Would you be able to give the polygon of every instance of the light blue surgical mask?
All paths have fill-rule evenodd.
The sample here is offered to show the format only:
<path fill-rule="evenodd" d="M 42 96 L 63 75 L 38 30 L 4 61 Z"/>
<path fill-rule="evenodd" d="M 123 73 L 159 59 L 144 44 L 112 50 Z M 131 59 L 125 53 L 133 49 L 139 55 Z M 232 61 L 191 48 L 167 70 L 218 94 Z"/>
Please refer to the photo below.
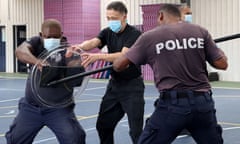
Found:
<path fill-rule="evenodd" d="M 60 47 L 60 39 L 52 38 L 46 38 L 48 39 L 44 39 L 44 48 L 48 50 L 49 51 L 50 51 L 58 47 L 59 45 Z"/>
<path fill-rule="evenodd" d="M 111 30 L 116 33 L 118 33 L 121 29 L 122 28 L 121 21 L 119 20 L 110 20 L 109 22 L 108 20 L 108 25 Z"/>
<path fill-rule="evenodd" d="M 185 21 L 191 23 L 192 23 L 192 15 L 191 14 L 187 14 L 186 16 L 185 14 Z"/>

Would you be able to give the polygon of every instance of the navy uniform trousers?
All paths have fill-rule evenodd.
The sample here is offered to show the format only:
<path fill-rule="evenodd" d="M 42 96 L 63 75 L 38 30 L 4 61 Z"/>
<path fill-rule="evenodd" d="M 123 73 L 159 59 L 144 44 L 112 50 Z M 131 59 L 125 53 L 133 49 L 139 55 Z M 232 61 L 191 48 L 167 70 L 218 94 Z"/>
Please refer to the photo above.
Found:
<path fill-rule="evenodd" d="M 106 92 L 101 103 L 99 114 L 97 121 L 97 130 L 100 138 L 101 144 L 113 144 L 114 140 L 113 136 L 114 134 L 114 130 L 117 124 L 121 119 L 126 112 L 128 118 L 129 128 L 129 133 L 134 144 L 137 144 L 138 139 L 141 133 L 143 128 L 144 110 L 144 87 L 143 78 L 139 77 L 131 80 L 118 80 L 110 79 L 107 87 Z"/>
<path fill-rule="evenodd" d="M 85 138 L 86 136 L 84 131 L 77 120 L 73 111 L 74 105 L 74 104 L 64 108 L 54 108 L 38 107 L 31 104 L 27 101 L 26 102 L 26 98 L 22 98 L 19 102 L 19 112 L 13 123 L 10 127 L 10 129 L 6 134 L 7 144 L 32 144 L 33 141 L 38 132 L 45 126 L 46 126 L 52 130 L 55 134 L 60 144 L 85 144 Z"/>
<path fill-rule="evenodd" d="M 222 130 L 221 126 L 217 124 L 216 113 L 213 100 L 210 92 L 200 92 L 186 91 L 182 92 L 172 91 L 165 92 L 161 92 L 158 102 L 154 111 L 146 125 L 143 132 L 140 137 L 138 144 L 171 144 L 183 129 L 187 129 L 191 134 L 194 140 L 199 144 L 223 144 L 222 134 Z"/>

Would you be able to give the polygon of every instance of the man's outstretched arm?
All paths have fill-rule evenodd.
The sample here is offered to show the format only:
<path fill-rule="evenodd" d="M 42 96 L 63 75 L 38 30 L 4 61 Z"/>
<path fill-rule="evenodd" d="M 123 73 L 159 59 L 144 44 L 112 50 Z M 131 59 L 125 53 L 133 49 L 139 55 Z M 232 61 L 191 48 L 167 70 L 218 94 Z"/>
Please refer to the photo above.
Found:
<path fill-rule="evenodd" d="M 228 66 L 227 58 L 224 52 L 220 49 L 219 48 L 219 52 L 222 56 L 222 57 L 213 62 L 212 66 L 216 68 L 217 69 L 226 70 Z"/>

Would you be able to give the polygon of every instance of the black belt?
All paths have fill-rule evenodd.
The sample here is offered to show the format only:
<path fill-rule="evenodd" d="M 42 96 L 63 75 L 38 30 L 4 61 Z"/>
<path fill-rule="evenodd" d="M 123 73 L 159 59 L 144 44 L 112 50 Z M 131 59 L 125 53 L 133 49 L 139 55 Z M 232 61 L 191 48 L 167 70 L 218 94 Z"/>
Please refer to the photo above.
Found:
<path fill-rule="evenodd" d="M 179 99 L 184 98 L 188 98 L 192 96 L 195 97 L 202 96 L 211 95 L 211 91 L 206 92 L 196 91 L 164 91 L 160 92 L 160 98 L 163 99 L 170 99 L 173 95 L 177 96 L 175 97 Z"/>

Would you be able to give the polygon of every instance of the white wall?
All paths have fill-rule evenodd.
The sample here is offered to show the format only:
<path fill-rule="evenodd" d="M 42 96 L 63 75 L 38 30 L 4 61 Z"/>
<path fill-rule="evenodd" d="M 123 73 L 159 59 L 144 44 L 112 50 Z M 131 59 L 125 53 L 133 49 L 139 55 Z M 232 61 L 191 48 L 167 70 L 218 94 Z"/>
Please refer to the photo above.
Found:
<path fill-rule="evenodd" d="M 240 19 L 239 15 L 240 11 L 240 1 L 238 0 L 192 0 L 191 2 L 193 14 L 193 19 L 194 23 L 200 24 L 202 26 L 206 28 L 207 28 L 214 38 L 240 33 Z M 237 39 L 229 41 L 223 43 L 219 43 L 218 46 L 225 52 L 228 57 L 229 67 L 227 71 L 218 71 L 219 72 L 221 80 L 230 81 L 240 81 L 240 68 L 239 64 L 236 64 L 239 62 L 240 54 L 240 39 Z M 210 68 L 210 71 L 217 71 L 213 68 Z"/>
<path fill-rule="evenodd" d="M 13 25 L 26 25 L 26 29 L 27 33 L 26 32 L 27 38 L 37 34 L 40 30 L 42 21 L 43 21 L 43 0 L 0 0 L 0 25 L 6 27 L 6 72 L 13 72 L 14 57 L 13 38 Z"/>

